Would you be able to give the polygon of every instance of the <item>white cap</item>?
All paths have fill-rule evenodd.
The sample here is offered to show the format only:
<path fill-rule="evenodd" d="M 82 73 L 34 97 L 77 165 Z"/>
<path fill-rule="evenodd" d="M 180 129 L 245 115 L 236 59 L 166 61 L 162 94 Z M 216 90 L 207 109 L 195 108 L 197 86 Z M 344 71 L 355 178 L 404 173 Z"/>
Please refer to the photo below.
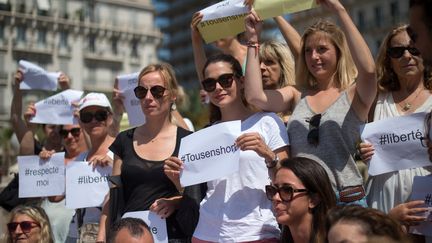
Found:
<path fill-rule="evenodd" d="M 98 106 L 108 108 L 111 110 L 111 106 L 109 101 L 105 94 L 101 93 L 97 93 L 91 92 L 93 93 L 88 93 L 85 97 L 80 100 L 79 105 L 79 109 L 80 111 L 85 108 L 91 106 Z"/>

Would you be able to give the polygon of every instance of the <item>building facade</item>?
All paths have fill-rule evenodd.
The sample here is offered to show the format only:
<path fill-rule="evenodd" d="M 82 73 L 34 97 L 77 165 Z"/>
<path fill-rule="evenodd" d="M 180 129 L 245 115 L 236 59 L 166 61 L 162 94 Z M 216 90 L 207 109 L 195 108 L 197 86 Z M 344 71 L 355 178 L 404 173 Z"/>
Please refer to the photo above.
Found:
<path fill-rule="evenodd" d="M 12 98 L 12 87 L 14 73 L 18 67 L 18 61 L 22 59 L 30 61 L 50 71 L 62 71 L 70 77 L 72 89 L 88 91 L 111 92 L 115 78 L 118 74 L 129 73 L 138 71 L 147 64 L 158 61 L 156 49 L 162 38 L 160 31 L 154 27 L 154 10 L 151 0 L 0 0 L 0 127 L 6 126 L 9 116 L 10 102 Z"/>

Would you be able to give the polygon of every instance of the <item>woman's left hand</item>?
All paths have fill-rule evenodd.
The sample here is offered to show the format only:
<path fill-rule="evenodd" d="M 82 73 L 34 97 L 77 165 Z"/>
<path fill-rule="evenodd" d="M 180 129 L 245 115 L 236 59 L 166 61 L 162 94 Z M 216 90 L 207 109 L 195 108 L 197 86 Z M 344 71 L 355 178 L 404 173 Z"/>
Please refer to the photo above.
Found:
<path fill-rule="evenodd" d="M 242 151 L 251 150 L 256 152 L 259 156 L 264 158 L 269 161 L 274 159 L 274 154 L 272 150 L 266 145 L 262 137 L 259 133 L 253 132 L 249 133 L 245 133 L 239 136 L 236 140 L 236 146 L 242 150 Z"/>
<path fill-rule="evenodd" d="M 93 170 L 94 168 L 95 170 L 96 166 L 106 167 L 104 166 L 111 166 L 113 165 L 113 161 L 111 157 L 107 155 L 94 155 L 88 162 L 88 164 L 93 166 Z"/>
<path fill-rule="evenodd" d="M 166 198 L 161 198 L 156 200 L 150 207 L 150 211 L 157 213 L 162 218 L 166 218 L 170 216 L 177 208 L 180 201 L 182 197 L 180 196 L 174 196 L 176 197 Z"/>

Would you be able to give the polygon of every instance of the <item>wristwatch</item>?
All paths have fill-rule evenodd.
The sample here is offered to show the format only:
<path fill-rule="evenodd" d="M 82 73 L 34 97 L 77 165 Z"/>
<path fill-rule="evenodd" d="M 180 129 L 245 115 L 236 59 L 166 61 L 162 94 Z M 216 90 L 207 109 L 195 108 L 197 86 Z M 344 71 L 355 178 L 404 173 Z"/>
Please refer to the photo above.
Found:
<path fill-rule="evenodd" d="M 277 163 L 279 162 L 279 158 L 278 158 L 277 154 L 275 154 L 275 158 L 271 161 L 265 161 L 266 166 L 268 169 L 272 169 L 272 168 L 276 167 Z"/>

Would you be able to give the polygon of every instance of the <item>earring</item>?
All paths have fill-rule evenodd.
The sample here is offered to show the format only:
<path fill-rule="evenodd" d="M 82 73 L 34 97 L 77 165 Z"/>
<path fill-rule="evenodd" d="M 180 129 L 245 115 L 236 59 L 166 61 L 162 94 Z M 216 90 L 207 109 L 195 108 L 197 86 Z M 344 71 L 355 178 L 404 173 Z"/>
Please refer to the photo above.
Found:
<path fill-rule="evenodd" d="M 171 105 L 171 110 L 173 111 L 177 110 L 176 104 L 174 101 Z"/>

